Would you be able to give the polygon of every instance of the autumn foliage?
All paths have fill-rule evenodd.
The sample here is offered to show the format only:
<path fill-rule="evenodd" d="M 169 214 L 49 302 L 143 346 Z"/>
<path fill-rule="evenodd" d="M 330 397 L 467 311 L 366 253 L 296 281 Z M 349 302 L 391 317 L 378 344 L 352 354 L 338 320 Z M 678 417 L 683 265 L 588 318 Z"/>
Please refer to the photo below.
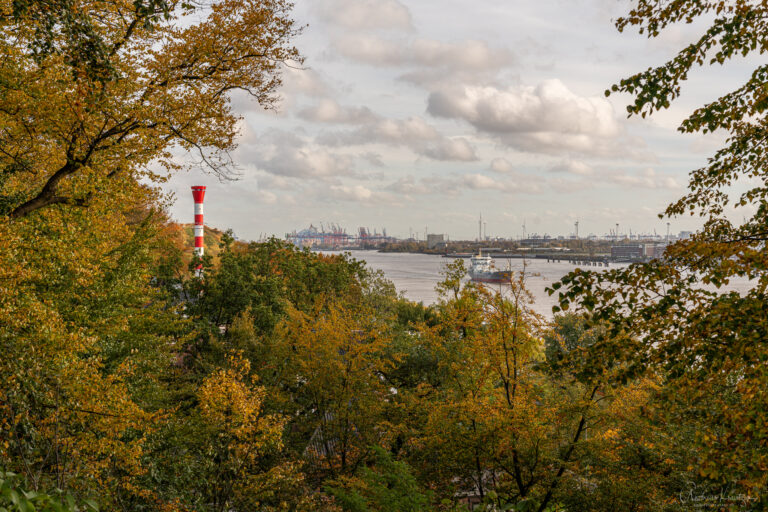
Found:
<path fill-rule="evenodd" d="M 766 189 L 755 185 L 735 202 L 754 206 L 752 217 L 735 226 L 724 215 L 730 187 L 738 177 L 764 178 L 765 76 L 760 67 L 743 87 L 692 113 L 682 131 L 725 130 L 728 144 L 691 177 L 690 193 L 668 208 L 667 214 L 701 213 L 705 226 L 693 238 L 670 247 L 664 259 L 598 274 L 578 270 L 551 287 L 561 300 L 553 319 L 533 314 L 523 272 L 502 293 L 468 282 L 461 260 L 445 266 L 438 304 L 426 306 L 402 299 L 385 277 L 346 255 L 327 256 L 297 249 L 274 239 L 261 243 L 238 242 L 231 232 L 216 233 L 216 257 L 203 259 L 203 277 L 192 275 L 181 228 L 165 214 L 166 200 L 153 185 L 192 160 L 172 158 L 180 149 L 211 171 L 226 177 L 239 119 L 230 109 L 229 92 L 243 89 L 264 107 L 272 106 L 283 63 L 301 61 L 289 40 L 297 33 L 287 2 L 226 0 L 205 4 L 158 0 L 116 1 L 17 0 L 0 2 L 0 423 L 0 510 L 249 511 L 412 511 L 433 510 L 602 511 L 689 510 L 704 502 L 709 509 L 765 509 L 768 454 L 765 294 Z M 765 8 L 750 2 L 639 1 L 618 28 L 638 27 L 653 37 L 670 24 L 704 15 L 715 19 L 706 34 L 668 63 L 627 78 L 612 89 L 636 95 L 628 113 L 646 115 L 671 104 L 691 67 L 763 50 Z M 754 278 L 755 288 L 742 295 L 716 291 L 734 275 Z"/>

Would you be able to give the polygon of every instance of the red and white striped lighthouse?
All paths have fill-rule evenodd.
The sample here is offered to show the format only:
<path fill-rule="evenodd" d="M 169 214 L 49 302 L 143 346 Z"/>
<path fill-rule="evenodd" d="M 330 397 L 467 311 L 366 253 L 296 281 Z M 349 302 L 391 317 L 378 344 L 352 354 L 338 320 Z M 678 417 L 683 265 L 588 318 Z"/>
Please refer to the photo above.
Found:
<path fill-rule="evenodd" d="M 203 204 L 206 187 L 204 186 L 191 186 L 194 202 L 194 229 L 195 243 L 194 254 L 201 258 L 204 253 L 204 231 L 203 208 Z M 196 270 L 196 275 L 199 277 L 202 273 L 202 265 L 199 265 Z"/>

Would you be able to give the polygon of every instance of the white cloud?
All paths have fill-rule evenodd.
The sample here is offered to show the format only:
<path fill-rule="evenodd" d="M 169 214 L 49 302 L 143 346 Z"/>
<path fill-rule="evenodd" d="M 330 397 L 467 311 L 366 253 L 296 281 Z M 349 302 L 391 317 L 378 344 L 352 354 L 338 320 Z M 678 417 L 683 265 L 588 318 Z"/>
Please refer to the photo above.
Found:
<path fill-rule="evenodd" d="M 433 126 L 418 117 L 411 117 L 404 120 L 378 118 L 375 122 L 365 124 L 354 130 L 321 133 L 316 139 L 318 143 L 334 147 L 373 144 L 383 144 L 398 147 L 408 147 L 417 154 L 441 161 L 471 161 L 477 159 L 474 149 L 466 139 L 460 137 L 454 138 L 445 137 Z"/>
<path fill-rule="evenodd" d="M 490 169 L 495 172 L 503 174 L 510 173 L 514 171 L 514 167 L 510 161 L 504 158 L 494 158 L 490 164 Z"/>
<path fill-rule="evenodd" d="M 382 29 L 401 29 L 408 30 L 412 29 L 412 21 L 410 12 L 406 6 L 397 0 L 327 0 L 315 2 L 315 8 L 320 18 L 329 23 L 348 29 L 359 30 Z"/>
<path fill-rule="evenodd" d="M 351 60 L 375 66 L 385 66 L 411 68 L 399 77 L 404 80 L 421 85 L 454 81 L 457 75 L 462 76 L 462 82 L 474 82 L 473 78 L 486 77 L 514 63 L 516 59 L 513 53 L 505 48 L 492 48 L 485 41 L 470 39 L 457 42 L 445 42 L 427 38 L 409 39 L 391 39 L 368 33 L 347 33 L 333 39 L 333 47 L 340 54 Z"/>
<path fill-rule="evenodd" d="M 630 146 L 612 106 L 605 98 L 577 96 L 558 80 L 547 80 L 535 87 L 521 87 L 502 89 L 492 86 L 468 86 L 448 88 L 431 93 L 428 102 L 428 112 L 437 117 L 465 120 L 479 131 L 493 135 L 507 145 L 528 152 L 553 154 L 562 153 L 576 153 L 597 156 L 621 156 L 640 159 L 642 152 Z"/>
<path fill-rule="evenodd" d="M 470 190 L 490 190 L 509 194 L 526 193 L 538 194 L 542 192 L 544 181 L 534 176 L 517 176 L 512 179 L 498 179 L 479 173 L 469 173 L 469 174 L 449 176 L 436 176 L 424 178 L 418 180 L 411 176 L 401 178 L 385 188 L 390 191 L 408 196 L 436 194 L 445 195 L 457 195 L 463 191 Z"/>
<path fill-rule="evenodd" d="M 446 196 L 457 196 L 462 188 L 460 180 L 455 177 L 433 176 L 425 177 L 417 180 L 414 176 L 410 175 L 399 179 L 385 188 L 388 190 L 409 197 L 416 195 L 432 195 L 436 194 Z"/>
<path fill-rule="evenodd" d="M 593 189 L 599 184 L 594 180 L 576 179 L 558 178 L 554 178 L 547 181 L 548 186 L 555 192 L 567 194 L 573 194 L 574 192 Z"/>
<path fill-rule="evenodd" d="M 434 127 L 418 117 L 410 117 L 404 120 L 381 119 L 377 123 L 365 128 L 362 134 L 370 134 L 372 138 L 397 144 L 401 144 L 410 140 L 436 140 L 440 138 L 440 134 Z"/>
<path fill-rule="evenodd" d="M 416 39 L 408 49 L 410 56 L 409 61 L 414 64 L 445 68 L 452 67 L 457 67 L 467 70 L 473 70 L 496 69 L 501 66 L 511 64 L 514 60 L 513 54 L 505 48 L 490 48 L 486 41 L 474 40 L 467 40 L 457 43 L 449 43 L 428 39 Z"/>
<path fill-rule="evenodd" d="M 659 176 L 653 168 L 645 168 L 639 175 L 635 174 L 629 174 L 622 172 L 617 172 L 607 173 L 602 179 L 610 183 L 629 188 L 669 189 L 674 190 L 683 188 L 672 176 Z"/>
<path fill-rule="evenodd" d="M 375 143 L 385 143 L 395 145 L 402 145 L 414 140 L 423 141 L 437 140 L 440 136 L 439 132 L 432 126 L 426 123 L 422 118 L 413 117 L 403 120 L 381 119 L 351 131 L 323 132 L 316 138 L 319 143 L 331 146 L 356 145 Z"/>
<path fill-rule="evenodd" d="M 404 64 L 408 57 L 404 47 L 399 44 L 395 41 L 368 34 L 345 34 L 334 39 L 332 44 L 335 50 L 349 59 L 366 63 L 378 66 L 395 66 Z"/>
<path fill-rule="evenodd" d="M 416 180 L 413 176 L 410 175 L 399 179 L 385 188 L 398 194 L 411 195 L 421 195 L 435 192 L 423 183 Z"/>
<path fill-rule="evenodd" d="M 585 176 L 589 176 L 595 174 L 594 168 L 581 161 L 567 160 L 548 168 L 550 172 L 565 173 Z"/>
<path fill-rule="evenodd" d="M 337 102 L 329 98 L 324 98 L 314 105 L 303 109 L 298 112 L 298 116 L 303 119 L 315 122 L 324 123 L 337 123 L 360 124 L 377 120 L 379 118 L 368 107 L 350 107 L 342 106 Z"/>
<path fill-rule="evenodd" d="M 371 200 L 373 194 L 371 190 L 365 187 L 358 185 L 352 186 L 340 185 L 330 186 L 330 189 L 333 197 L 337 199 L 359 201 Z"/>
<path fill-rule="evenodd" d="M 354 156 L 329 152 L 327 148 L 313 146 L 303 139 L 292 133 L 278 130 L 272 130 L 240 146 L 238 152 L 239 160 L 255 165 L 264 172 L 281 177 L 332 181 L 341 176 L 352 176 L 356 174 L 354 166 Z"/>
<path fill-rule="evenodd" d="M 353 158 L 347 155 L 333 154 L 322 148 L 282 148 L 278 153 L 262 163 L 262 167 L 269 172 L 283 175 L 306 178 L 329 178 L 353 174 Z"/>
<path fill-rule="evenodd" d="M 384 167 L 385 165 L 380 154 L 373 152 L 368 151 L 358 156 L 371 165 L 375 167 Z"/>
<path fill-rule="evenodd" d="M 268 191 L 262 190 L 258 190 L 253 193 L 253 199 L 261 204 L 267 204 L 269 205 L 277 203 L 277 196 L 273 193 Z"/>
<path fill-rule="evenodd" d="M 464 175 L 462 179 L 463 184 L 468 188 L 475 190 L 494 190 L 506 193 L 522 193 L 533 194 L 542 192 L 540 181 L 531 176 L 524 178 L 520 176 L 513 179 L 509 179 L 501 180 L 477 173 Z"/>
<path fill-rule="evenodd" d="M 433 144 L 427 145 L 419 152 L 424 155 L 435 160 L 444 161 L 473 161 L 478 159 L 473 148 L 466 139 L 458 137 L 456 138 L 444 138 Z"/>
<path fill-rule="evenodd" d="M 493 189 L 502 190 L 506 187 L 499 181 L 484 175 L 475 173 L 466 175 L 463 178 L 463 183 L 468 187 L 472 189 Z"/>
<path fill-rule="evenodd" d="M 376 191 L 360 185 L 332 185 L 326 190 L 319 192 L 319 198 L 323 200 L 330 199 L 367 204 L 383 204 L 393 206 L 401 204 L 400 197 L 386 192 Z"/>
<path fill-rule="evenodd" d="M 574 95 L 560 80 L 548 80 L 535 87 L 525 87 L 501 89 L 492 86 L 480 87 L 462 87 L 430 94 L 428 108 L 430 113 L 437 116 L 464 119 L 480 129 L 491 133 L 536 132 L 552 132 L 564 134 L 586 134 L 604 137 L 612 137 L 621 133 L 612 105 L 602 97 L 585 98 Z"/>
<path fill-rule="evenodd" d="M 257 178 L 257 182 L 259 189 L 268 189 L 272 190 L 276 189 L 281 190 L 291 190 L 296 188 L 296 184 L 292 179 L 282 176 L 271 174 L 261 171 L 260 170 Z"/>
<path fill-rule="evenodd" d="M 591 189 L 606 185 L 613 188 L 621 188 L 631 190 L 643 189 L 676 190 L 682 187 L 673 177 L 660 175 L 652 168 L 647 168 L 638 173 L 634 173 L 629 171 L 604 168 L 596 169 L 587 166 L 583 167 L 580 162 L 566 162 L 549 169 L 555 171 L 576 175 L 578 179 L 555 178 L 547 181 L 553 190 L 566 193 L 571 193 L 578 190 Z M 588 171 L 587 175 L 582 171 Z"/>
<path fill-rule="evenodd" d="M 328 95 L 331 89 L 318 73 L 312 69 L 303 67 L 297 63 L 288 62 L 282 69 L 282 84 L 280 88 L 281 93 L 294 94 L 300 94 L 315 97 Z"/>

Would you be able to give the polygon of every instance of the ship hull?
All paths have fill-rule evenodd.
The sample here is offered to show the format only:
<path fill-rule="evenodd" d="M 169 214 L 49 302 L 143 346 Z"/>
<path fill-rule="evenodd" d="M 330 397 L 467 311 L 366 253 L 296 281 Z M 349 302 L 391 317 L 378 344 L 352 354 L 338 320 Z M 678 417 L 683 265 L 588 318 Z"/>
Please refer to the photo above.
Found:
<path fill-rule="evenodd" d="M 509 272 L 498 271 L 500 272 L 480 273 L 470 273 L 470 277 L 472 281 L 476 282 L 487 283 L 509 283 L 513 275 Z"/>

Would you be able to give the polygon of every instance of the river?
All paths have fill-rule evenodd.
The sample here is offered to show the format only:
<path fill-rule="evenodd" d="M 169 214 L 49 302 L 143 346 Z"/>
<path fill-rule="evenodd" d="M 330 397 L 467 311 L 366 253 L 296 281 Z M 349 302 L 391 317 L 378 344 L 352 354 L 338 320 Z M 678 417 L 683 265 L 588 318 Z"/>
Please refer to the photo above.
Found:
<path fill-rule="evenodd" d="M 356 260 L 364 260 L 370 268 L 381 270 L 388 279 L 393 282 L 397 290 L 410 300 L 430 305 L 438 300 L 434 285 L 442 279 L 441 272 L 445 264 L 454 260 L 433 255 L 405 253 L 381 253 L 374 251 L 348 251 Z M 534 303 L 531 307 L 536 312 L 547 317 L 552 317 L 552 306 L 556 304 L 557 294 L 549 296 L 544 289 L 577 267 L 568 262 L 550 262 L 540 259 L 525 259 L 526 285 L 534 297 Z M 507 260 L 514 271 L 523 271 L 524 259 L 503 259 L 494 261 L 499 269 L 507 269 Z M 744 280 L 734 280 L 723 290 L 728 291 L 733 290 L 744 292 L 750 288 L 750 281 Z M 605 267 L 584 267 L 591 270 L 599 270 Z M 490 284 L 488 286 L 498 288 L 504 285 Z M 623 264 L 612 264 L 612 269 Z M 339 253 L 336 251 L 326 251 L 330 253 Z M 467 259 L 466 266 L 470 265 Z"/>

